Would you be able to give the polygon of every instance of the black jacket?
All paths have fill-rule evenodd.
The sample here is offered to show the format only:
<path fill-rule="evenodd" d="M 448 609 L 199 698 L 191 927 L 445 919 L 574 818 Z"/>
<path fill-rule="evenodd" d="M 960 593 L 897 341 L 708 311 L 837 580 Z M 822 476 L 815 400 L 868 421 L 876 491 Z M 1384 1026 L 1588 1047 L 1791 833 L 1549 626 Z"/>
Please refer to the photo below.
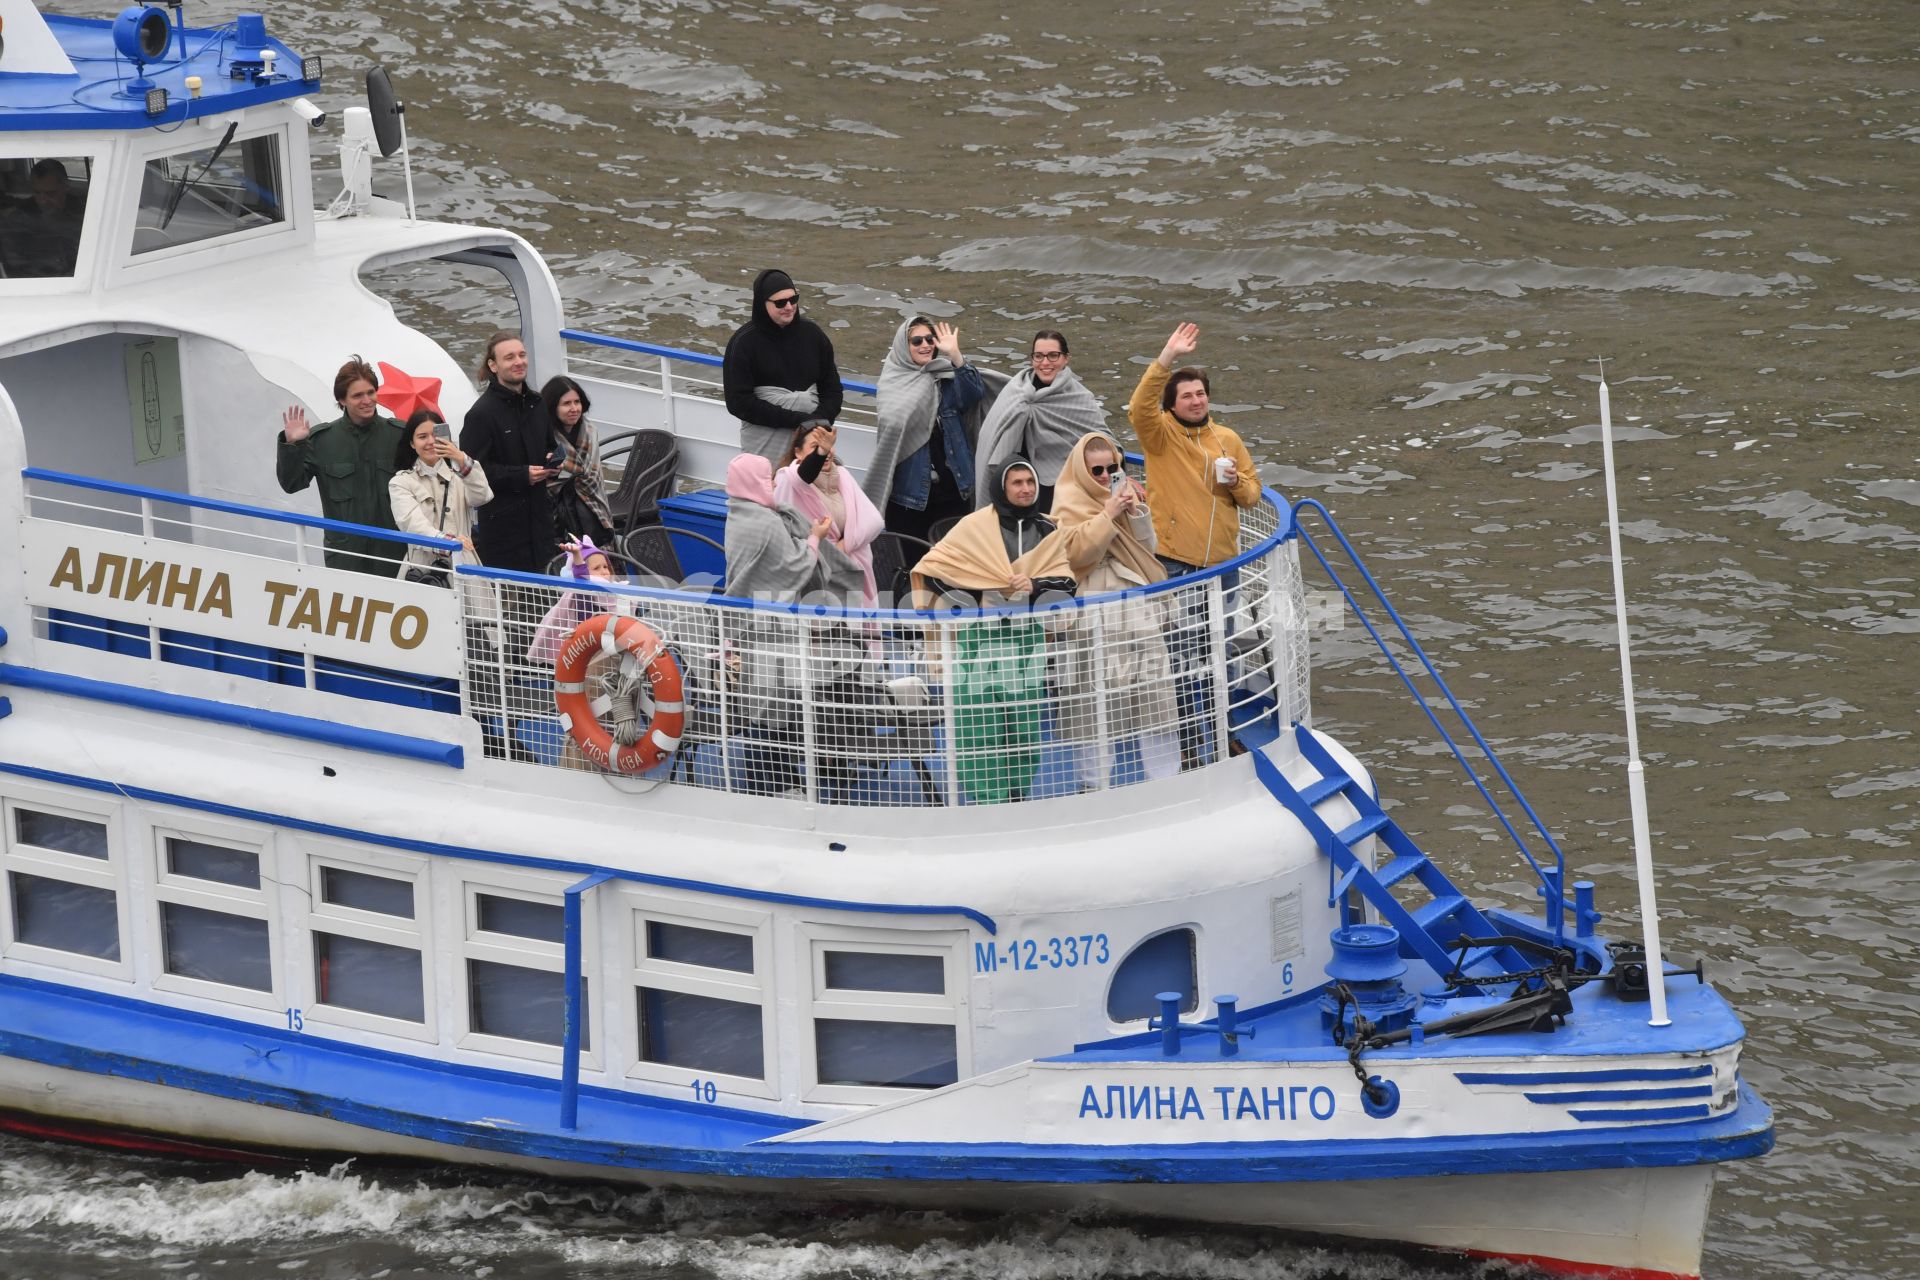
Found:
<path fill-rule="evenodd" d="M 530 484 L 527 467 L 544 464 L 549 450 L 548 430 L 540 397 L 528 385 L 512 393 L 493 379 L 465 415 L 459 446 L 483 467 L 495 498 L 479 509 L 474 543 L 481 562 L 488 567 L 543 573 L 557 552 L 557 536 L 545 486 Z"/>
<path fill-rule="evenodd" d="M 776 325 L 766 312 L 765 299 L 776 290 L 768 287 L 768 276 L 778 275 L 783 282 L 785 274 L 764 270 L 755 280 L 751 318 L 733 334 L 724 352 L 723 383 L 727 410 L 738 419 L 757 426 L 789 432 L 812 417 L 836 420 L 842 409 L 843 389 L 831 341 L 821 328 L 800 314 L 787 326 Z M 756 386 L 777 386 L 796 391 L 817 387 L 818 409 L 812 414 L 779 408 L 754 395 Z"/>

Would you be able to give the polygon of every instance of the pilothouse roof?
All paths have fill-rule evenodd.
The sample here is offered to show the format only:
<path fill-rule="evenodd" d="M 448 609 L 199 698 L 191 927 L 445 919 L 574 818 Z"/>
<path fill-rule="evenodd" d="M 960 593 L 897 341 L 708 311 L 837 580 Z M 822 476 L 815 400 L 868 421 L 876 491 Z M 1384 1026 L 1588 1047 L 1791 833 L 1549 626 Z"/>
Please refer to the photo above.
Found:
<path fill-rule="evenodd" d="M 115 21 L 40 14 L 33 0 L 0 0 L 0 132 L 55 130 L 131 130 L 224 114 L 313 92 L 318 75 L 318 61 L 307 61 L 269 34 L 255 36 L 244 18 L 218 27 L 173 29 L 162 52 L 140 69 L 115 46 Z M 165 110 L 150 115 L 147 92 L 129 89 L 140 76 L 166 93 Z M 271 79 L 255 69 L 262 62 L 261 49 L 273 52 Z M 186 82 L 198 76 L 200 96 L 194 97 Z M 171 11 L 157 7 L 152 10 L 166 19 Z"/>

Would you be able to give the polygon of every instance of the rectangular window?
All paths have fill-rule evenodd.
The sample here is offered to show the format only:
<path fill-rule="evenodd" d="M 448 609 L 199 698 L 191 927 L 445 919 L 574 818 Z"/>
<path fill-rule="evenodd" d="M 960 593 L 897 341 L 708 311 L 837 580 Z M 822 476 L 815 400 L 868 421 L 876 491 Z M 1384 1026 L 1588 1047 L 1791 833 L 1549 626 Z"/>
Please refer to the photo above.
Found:
<path fill-rule="evenodd" d="M 404 1021 L 423 1022 L 425 1017 L 421 953 L 415 949 L 361 938 L 315 932 L 316 999 L 318 1003 Z"/>
<path fill-rule="evenodd" d="M 57 157 L 19 157 L 0 160 L 0 270 L 0 277 L 19 279 L 74 276 L 91 187 L 92 159 L 83 155 Z"/>
<path fill-rule="evenodd" d="M 477 896 L 477 926 L 480 931 L 558 944 L 564 943 L 564 910 L 562 905 L 527 900 L 480 892 Z"/>
<path fill-rule="evenodd" d="M 145 165 L 131 251 L 138 255 L 285 222 L 279 139 L 275 133 L 230 143 L 219 142 L 150 159 Z"/>
<path fill-rule="evenodd" d="M 327 865 L 321 871 L 321 898 L 327 904 L 412 920 L 415 914 L 414 887 L 411 879 L 394 878 Z"/>
<path fill-rule="evenodd" d="M 722 1091 L 758 1098 L 776 1097 L 774 1003 L 769 958 L 771 916 L 767 912 L 734 905 L 704 904 L 698 907 L 655 895 L 630 891 L 633 964 L 630 977 L 638 1020 L 634 1076 L 677 1084 L 717 1084 Z"/>
<path fill-rule="evenodd" d="M 273 990 L 269 922 L 175 902 L 161 902 L 164 971 L 177 976 L 267 992 Z"/>
<path fill-rule="evenodd" d="M 486 960 L 470 959 L 467 964 L 471 1028 L 475 1033 L 556 1046 L 564 1044 L 565 1010 L 564 974 Z M 591 1048 L 591 1005 L 589 985 L 583 977 L 581 1005 L 581 1050 Z"/>
<path fill-rule="evenodd" d="M 963 999 L 965 984 L 958 960 L 965 936 L 896 929 L 857 929 L 817 926 L 804 929 L 810 934 L 811 970 L 809 1021 L 813 1034 L 812 1077 L 804 1097 L 821 1101 L 879 1101 L 876 1090 L 937 1088 L 957 1082 L 964 1072 L 969 1046 Z"/>
<path fill-rule="evenodd" d="M 109 859 L 108 833 L 104 823 L 17 806 L 14 810 L 16 840 L 21 844 L 103 860 Z"/>
<path fill-rule="evenodd" d="M 169 836 L 166 840 L 167 856 L 167 869 L 172 875 L 245 889 L 258 889 L 260 885 L 259 856 L 255 851 L 227 848 L 191 839 Z"/>
<path fill-rule="evenodd" d="M 640 1019 L 640 1056 L 643 1061 L 699 1071 L 758 1079 L 764 1077 L 765 1055 L 761 1005 L 682 992 L 642 988 L 638 991 Z"/>
<path fill-rule="evenodd" d="M 0 912 L 0 930 L 10 954 L 17 948 L 37 950 L 22 956 L 26 960 L 119 978 L 132 977 L 131 948 L 125 945 L 128 923 L 123 920 L 123 861 L 109 818 L 98 813 L 60 811 L 52 806 L 0 800 L 0 886 L 7 902 Z"/>
<path fill-rule="evenodd" d="M 13 905 L 13 935 L 18 942 L 115 962 L 120 960 L 117 901 L 114 890 L 18 872 L 8 875 Z"/>
<path fill-rule="evenodd" d="M 957 1081 L 957 1039 L 955 1026 L 887 1021 L 863 1021 L 822 1018 L 815 1021 L 817 1072 L 819 1084 L 914 1088 L 937 1088 Z"/>

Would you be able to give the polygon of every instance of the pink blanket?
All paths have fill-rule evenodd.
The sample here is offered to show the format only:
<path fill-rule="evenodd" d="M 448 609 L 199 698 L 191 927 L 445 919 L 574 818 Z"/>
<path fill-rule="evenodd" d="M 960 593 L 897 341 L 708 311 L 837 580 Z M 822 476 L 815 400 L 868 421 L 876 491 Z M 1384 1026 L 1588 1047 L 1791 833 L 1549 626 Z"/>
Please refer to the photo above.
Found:
<path fill-rule="evenodd" d="M 877 597 L 872 562 L 872 542 L 884 529 L 884 520 L 859 485 L 841 469 L 840 495 L 846 509 L 846 528 L 835 530 L 838 547 L 862 567 L 865 578 L 863 607 L 874 608 Z M 774 497 L 777 502 L 802 512 L 811 521 L 830 515 L 827 504 L 818 491 L 799 477 L 797 463 L 780 470 L 774 480 Z"/>

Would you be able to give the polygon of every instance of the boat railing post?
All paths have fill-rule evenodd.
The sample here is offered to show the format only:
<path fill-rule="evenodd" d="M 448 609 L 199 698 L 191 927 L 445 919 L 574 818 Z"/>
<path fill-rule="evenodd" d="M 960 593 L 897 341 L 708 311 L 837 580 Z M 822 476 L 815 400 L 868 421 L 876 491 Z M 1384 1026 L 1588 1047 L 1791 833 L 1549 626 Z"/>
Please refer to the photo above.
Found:
<path fill-rule="evenodd" d="M 151 498 L 143 496 L 140 500 L 140 516 L 142 536 L 150 539 L 155 536 L 154 523 L 153 502 Z"/>
<path fill-rule="evenodd" d="M 958 680 L 958 648 L 949 622 L 937 621 L 931 624 L 943 665 L 942 712 L 945 746 L 946 804 L 951 807 L 960 805 L 956 699 L 956 688 Z"/>
<path fill-rule="evenodd" d="M 660 383 L 662 399 L 662 422 L 665 429 L 677 437 L 677 407 L 675 401 L 675 387 L 670 357 L 659 356 Z"/>
<path fill-rule="evenodd" d="M 581 1038 L 583 898 L 586 893 L 613 877 L 605 872 L 591 875 L 568 887 L 563 896 L 564 932 L 563 936 L 565 1016 L 561 1068 L 561 1128 L 569 1130 L 577 1129 Z"/>
<path fill-rule="evenodd" d="M 1206 583 L 1208 640 L 1211 659 L 1211 678 L 1214 686 L 1213 711 L 1215 743 L 1214 759 L 1225 759 L 1228 753 L 1229 685 L 1226 645 L 1225 591 L 1223 577 L 1217 574 Z"/>
<path fill-rule="evenodd" d="M 821 803 L 823 799 L 818 779 L 819 745 L 815 739 L 820 725 L 814 698 L 815 684 L 811 667 L 811 628 L 797 614 L 795 620 L 798 636 L 798 670 L 800 674 L 800 696 L 802 715 L 802 736 L 803 764 L 805 772 L 804 795 L 809 804 Z"/>
<path fill-rule="evenodd" d="M 723 608 L 716 608 L 716 651 L 718 727 L 722 789 L 729 794 L 735 792 L 732 763 L 732 737 L 728 648 L 727 622 L 730 612 Z"/>
<path fill-rule="evenodd" d="M 1092 618 L 1089 658 L 1092 664 L 1093 684 L 1094 742 L 1082 748 L 1094 752 L 1095 790 L 1106 790 L 1110 784 L 1113 756 L 1112 744 L 1113 732 L 1107 694 L 1107 671 L 1105 629 L 1104 625 L 1106 606 L 1094 606 L 1086 611 Z M 1131 602 L 1123 600 L 1120 607 L 1131 607 Z"/>

